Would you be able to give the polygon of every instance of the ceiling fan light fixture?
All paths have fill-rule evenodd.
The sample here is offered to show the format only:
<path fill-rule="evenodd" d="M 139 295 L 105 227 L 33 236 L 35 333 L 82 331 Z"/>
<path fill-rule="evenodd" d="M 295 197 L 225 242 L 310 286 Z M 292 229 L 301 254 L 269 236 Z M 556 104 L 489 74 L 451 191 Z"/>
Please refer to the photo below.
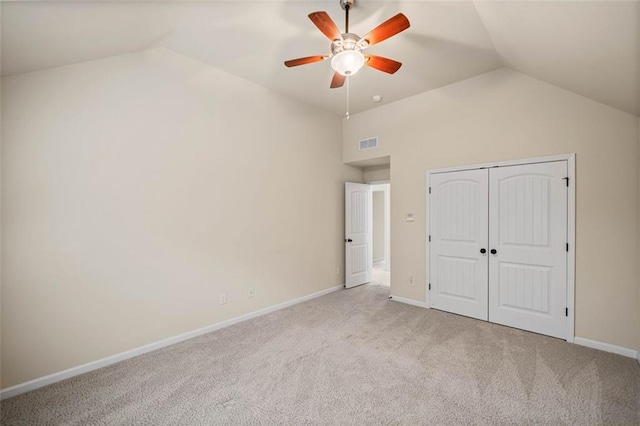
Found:
<path fill-rule="evenodd" d="M 358 50 L 344 50 L 334 55 L 331 61 L 331 66 L 335 71 L 344 76 L 351 76 L 357 73 L 362 68 L 365 63 L 364 55 Z"/>

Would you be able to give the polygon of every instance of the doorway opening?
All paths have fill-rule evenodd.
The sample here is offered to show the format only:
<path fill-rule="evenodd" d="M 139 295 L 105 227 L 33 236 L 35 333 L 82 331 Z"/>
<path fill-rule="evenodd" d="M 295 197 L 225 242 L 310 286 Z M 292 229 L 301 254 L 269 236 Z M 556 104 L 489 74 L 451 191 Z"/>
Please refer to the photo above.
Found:
<path fill-rule="evenodd" d="M 390 183 L 372 184 L 372 278 L 371 283 L 375 285 L 390 287 Z"/>
<path fill-rule="evenodd" d="M 390 293 L 390 187 L 388 183 L 384 185 L 345 182 L 345 287 L 350 288 L 369 283 L 374 285 L 385 286 Z"/>
<path fill-rule="evenodd" d="M 373 163 L 366 161 L 367 164 L 351 164 L 357 167 L 363 167 L 364 183 L 354 182 L 345 182 L 345 288 L 351 288 L 365 284 L 369 284 L 382 288 L 381 294 L 385 293 L 389 296 L 391 288 L 390 271 L 391 266 L 390 235 L 390 162 L 388 157 L 378 159 Z"/>

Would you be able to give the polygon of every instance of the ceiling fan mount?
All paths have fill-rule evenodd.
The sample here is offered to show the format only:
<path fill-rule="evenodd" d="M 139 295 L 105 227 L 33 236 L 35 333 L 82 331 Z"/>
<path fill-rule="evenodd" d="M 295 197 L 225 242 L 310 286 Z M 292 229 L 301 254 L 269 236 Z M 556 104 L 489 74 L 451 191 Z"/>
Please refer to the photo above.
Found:
<path fill-rule="evenodd" d="M 355 1 L 353 0 L 338 0 L 340 1 L 340 5 L 343 10 L 347 10 L 347 8 L 352 9 L 354 5 Z"/>
<path fill-rule="evenodd" d="M 341 7 L 345 12 L 345 32 L 341 33 L 336 25 L 326 12 L 321 11 L 312 13 L 308 15 L 311 20 L 316 26 L 331 42 L 330 50 L 332 54 L 326 55 L 319 55 L 284 61 L 287 67 L 303 65 L 330 59 L 334 74 L 330 87 L 335 88 L 343 86 L 346 77 L 353 75 L 364 65 L 390 74 L 394 73 L 401 67 L 401 63 L 387 58 L 363 53 L 363 49 L 387 39 L 409 28 L 410 24 L 405 15 L 400 13 L 379 25 L 363 37 L 349 32 L 349 11 L 353 6 L 356 0 L 339 0 Z"/>

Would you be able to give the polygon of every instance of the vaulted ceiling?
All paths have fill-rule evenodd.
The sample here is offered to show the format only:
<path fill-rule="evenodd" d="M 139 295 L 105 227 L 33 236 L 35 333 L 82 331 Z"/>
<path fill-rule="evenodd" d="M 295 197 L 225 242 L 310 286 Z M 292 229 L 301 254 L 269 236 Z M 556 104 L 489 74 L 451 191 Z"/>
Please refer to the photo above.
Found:
<path fill-rule="evenodd" d="M 362 36 L 381 22 L 401 11 L 410 19 L 411 29 L 370 48 L 367 52 L 399 60 L 404 66 L 393 76 L 366 67 L 350 79 L 351 113 L 375 107 L 371 97 L 378 94 L 387 103 L 478 75 L 505 66 L 634 115 L 640 115 L 640 1 L 379 1 L 358 0 L 350 15 L 350 30 Z M 329 53 L 329 42 L 306 16 L 313 11 L 325 10 L 343 30 L 344 14 L 338 0 L 312 1 L 235 1 L 197 2 L 2 2 L 2 76 L 30 72 L 154 48 L 163 47 L 337 114 L 344 114 L 346 107 L 346 88 L 328 89 L 333 70 L 327 61 L 294 68 L 285 68 L 282 61 L 294 58 Z"/>

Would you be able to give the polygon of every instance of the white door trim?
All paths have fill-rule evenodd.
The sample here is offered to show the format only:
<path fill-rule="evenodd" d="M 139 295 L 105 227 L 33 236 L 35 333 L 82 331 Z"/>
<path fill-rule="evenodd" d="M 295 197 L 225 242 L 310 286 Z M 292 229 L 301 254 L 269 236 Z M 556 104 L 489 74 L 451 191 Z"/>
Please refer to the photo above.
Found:
<path fill-rule="evenodd" d="M 554 155 L 553 156 L 537 157 L 522 159 L 505 160 L 501 161 L 474 164 L 470 165 L 456 166 L 441 168 L 427 170 L 427 173 L 442 173 L 454 171 L 461 171 L 473 169 L 498 167 L 503 166 L 510 166 L 527 164 L 560 161 L 571 161 L 571 157 L 575 161 L 575 154 Z"/>
<path fill-rule="evenodd" d="M 567 305 L 568 309 L 566 342 L 574 343 L 575 337 L 575 224 L 576 193 L 575 166 L 575 153 L 541 157 L 509 160 L 461 166 L 457 166 L 426 170 L 426 177 L 425 200 L 426 228 L 425 241 L 426 251 L 425 264 L 427 281 L 425 285 L 425 306 L 430 306 L 428 285 L 431 279 L 429 262 L 430 258 L 429 237 L 431 230 L 430 222 L 429 197 L 430 178 L 431 174 L 486 168 L 548 162 L 559 161 L 567 161 L 569 184 L 568 190 L 567 221 L 567 240 L 569 247 L 567 254 Z"/>

